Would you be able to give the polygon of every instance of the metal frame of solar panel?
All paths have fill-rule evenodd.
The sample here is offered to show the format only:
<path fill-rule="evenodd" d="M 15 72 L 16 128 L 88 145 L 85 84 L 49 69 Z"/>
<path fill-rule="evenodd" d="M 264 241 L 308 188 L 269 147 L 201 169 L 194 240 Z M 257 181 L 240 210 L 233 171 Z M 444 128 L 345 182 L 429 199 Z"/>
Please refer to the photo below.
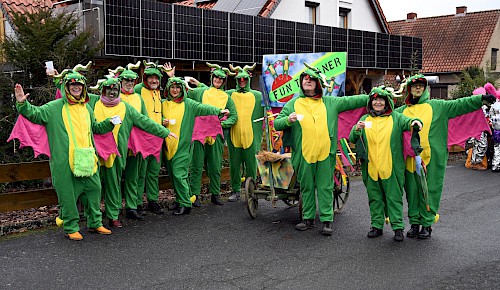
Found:
<path fill-rule="evenodd" d="M 239 62 L 254 62 L 254 44 L 253 17 L 248 15 L 238 14 L 230 14 L 230 31 L 229 35 L 230 49 L 230 61 Z"/>
<path fill-rule="evenodd" d="M 422 67 L 422 40 L 417 38 L 333 27 L 251 16 L 170 4 L 149 0 L 117 0 L 113 1 L 104 1 L 105 29 L 105 55 L 112 55 L 209 61 L 254 62 L 261 63 L 263 54 L 280 54 L 341 51 L 348 51 L 348 67 L 391 69 L 409 69 L 414 52 L 418 51 L 416 57 L 418 69 Z"/>

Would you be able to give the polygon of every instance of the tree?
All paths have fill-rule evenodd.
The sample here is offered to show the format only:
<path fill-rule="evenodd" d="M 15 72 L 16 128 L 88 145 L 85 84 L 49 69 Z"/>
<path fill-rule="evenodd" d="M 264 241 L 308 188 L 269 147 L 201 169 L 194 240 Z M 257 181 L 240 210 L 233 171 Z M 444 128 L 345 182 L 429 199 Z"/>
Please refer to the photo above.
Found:
<path fill-rule="evenodd" d="M 488 64 L 486 72 L 482 68 L 475 66 L 468 67 L 463 70 L 460 83 L 457 85 L 456 89 L 451 92 L 452 97 L 455 99 L 464 97 L 471 96 L 476 88 L 484 86 L 488 82 L 495 84 L 496 79 L 489 69 L 489 65 Z"/>
<path fill-rule="evenodd" d="M 74 13 L 67 13 L 55 14 L 54 10 L 49 8 L 35 8 L 32 12 L 20 13 L 13 12 L 12 22 L 16 33 L 16 37 L 8 37 L 0 45 L 4 61 L 4 72 L 0 77 L 0 135 L 3 141 L 0 145 L 0 156 L 4 162 L 14 162 L 25 161 L 33 159 L 32 150 L 24 150 L 23 154 L 13 154 L 14 146 L 10 143 L 5 143 L 14 125 L 17 115 L 15 108 L 15 99 L 12 95 L 14 83 L 21 83 L 30 94 L 30 102 L 39 105 L 43 104 L 53 99 L 55 94 L 55 86 L 45 72 L 45 61 L 52 60 L 59 72 L 66 68 L 72 67 L 79 63 L 84 63 L 92 59 L 102 46 L 94 47 L 88 46 L 89 40 L 93 35 L 93 31 L 89 29 L 78 31 L 79 19 Z M 5 67 L 13 67 L 6 71 Z"/>

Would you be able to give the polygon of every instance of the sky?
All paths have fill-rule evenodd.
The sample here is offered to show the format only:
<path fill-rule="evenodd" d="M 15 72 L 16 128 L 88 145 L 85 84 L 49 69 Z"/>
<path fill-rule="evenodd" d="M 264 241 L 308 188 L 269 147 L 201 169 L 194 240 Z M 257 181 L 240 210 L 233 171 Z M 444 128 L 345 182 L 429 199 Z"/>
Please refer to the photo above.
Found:
<path fill-rule="evenodd" d="M 422 0 L 412 1 L 390 0 L 378 0 L 381 6 L 387 21 L 405 20 L 407 13 L 413 12 L 417 13 L 417 18 L 424 17 L 428 17 L 455 14 L 457 6 L 467 6 L 467 12 L 475 12 L 489 10 L 500 9 L 500 0 Z"/>

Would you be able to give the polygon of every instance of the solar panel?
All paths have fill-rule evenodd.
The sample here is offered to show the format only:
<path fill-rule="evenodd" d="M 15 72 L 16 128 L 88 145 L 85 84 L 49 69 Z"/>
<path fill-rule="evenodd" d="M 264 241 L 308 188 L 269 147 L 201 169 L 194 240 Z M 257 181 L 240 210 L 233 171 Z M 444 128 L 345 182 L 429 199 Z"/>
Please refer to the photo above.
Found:
<path fill-rule="evenodd" d="M 253 17 L 251 16 L 239 14 L 230 14 L 230 60 L 236 62 L 242 62 L 247 63 L 254 62 L 253 55 L 254 50 L 253 45 Z"/>
<path fill-rule="evenodd" d="M 389 60 L 389 34 L 377 33 L 377 42 L 376 63 L 376 67 L 381 68 L 388 68 Z"/>
<path fill-rule="evenodd" d="M 348 66 L 355 67 L 362 67 L 363 65 L 363 31 L 355 30 L 349 30 L 348 33 L 349 44 L 348 45 Z"/>
<path fill-rule="evenodd" d="M 397 35 L 389 35 L 389 68 L 396 69 L 402 68 L 401 63 L 401 36 Z"/>
<path fill-rule="evenodd" d="M 363 67 L 368 68 L 373 68 L 375 67 L 376 41 L 376 34 L 375 32 L 363 31 Z"/>
<path fill-rule="evenodd" d="M 143 51 L 142 55 L 144 56 L 156 58 L 172 58 L 172 6 L 159 2 L 145 1 L 142 6 L 142 30 L 143 42 L 142 40 Z"/>
<path fill-rule="evenodd" d="M 137 8 L 136 1 L 132 0 L 119 0 L 109 3 L 112 1 L 106 1 L 107 4 L 105 8 L 106 11 L 105 16 L 105 54 L 112 55 L 137 56 L 141 56 L 140 45 L 140 12 Z"/>
<path fill-rule="evenodd" d="M 254 54 L 254 61 L 260 63 L 262 62 L 262 58 L 264 54 L 274 54 L 274 20 L 269 18 L 254 17 Z"/>
<path fill-rule="evenodd" d="M 347 31 L 348 30 L 335 27 L 332 27 L 332 51 L 337 52 L 347 52 Z"/>
<path fill-rule="evenodd" d="M 296 53 L 310 53 L 314 52 L 314 25 L 305 23 L 296 23 L 296 35 L 297 33 L 296 42 L 297 42 L 296 49 Z"/>
<path fill-rule="evenodd" d="M 332 40 L 331 27 L 326 26 L 316 25 L 315 38 L 315 52 L 331 52 L 332 50 Z"/>
<path fill-rule="evenodd" d="M 175 31 L 174 38 L 174 58 L 181 59 L 198 60 L 202 60 L 202 22 L 202 10 L 185 6 L 176 5 L 174 11 L 174 27 Z"/>
<path fill-rule="evenodd" d="M 220 11 L 203 10 L 203 49 L 204 53 L 202 59 L 212 61 L 228 61 L 228 13 Z"/>
<path fill-rule="evenodd" d="M 288 21 L 282 20 L 276 20 L 276 54 L 290 54 L 296 52 L 295 47 L 296 38 L 295 37 L 295 22 Z"/>

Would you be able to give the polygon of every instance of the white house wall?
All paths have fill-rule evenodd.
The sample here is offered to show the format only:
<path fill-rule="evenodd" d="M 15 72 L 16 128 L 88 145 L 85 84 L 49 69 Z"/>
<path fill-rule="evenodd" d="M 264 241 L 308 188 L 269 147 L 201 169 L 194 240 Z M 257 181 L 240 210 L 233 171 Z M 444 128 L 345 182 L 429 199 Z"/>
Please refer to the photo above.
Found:
<path fill-rule="evenodd" d="M 317 10 L 317 24 L 327 26 L 338 27 L 339 19 L 339 7 L 350 9 L 351 11 L 348 16 L 348 27 L 352 29 L 379 32 L 383 32 L 378 24 L 376 12 L 372 10 L 369 0 L 311 0 L 310 2 L 319 3 Z M 276 8 L 270 17 L 275 19 L 279 19 L 307 23 L 308 19 L 307 8 L 305 4 L 306 0 L 281 0 Z"/>

